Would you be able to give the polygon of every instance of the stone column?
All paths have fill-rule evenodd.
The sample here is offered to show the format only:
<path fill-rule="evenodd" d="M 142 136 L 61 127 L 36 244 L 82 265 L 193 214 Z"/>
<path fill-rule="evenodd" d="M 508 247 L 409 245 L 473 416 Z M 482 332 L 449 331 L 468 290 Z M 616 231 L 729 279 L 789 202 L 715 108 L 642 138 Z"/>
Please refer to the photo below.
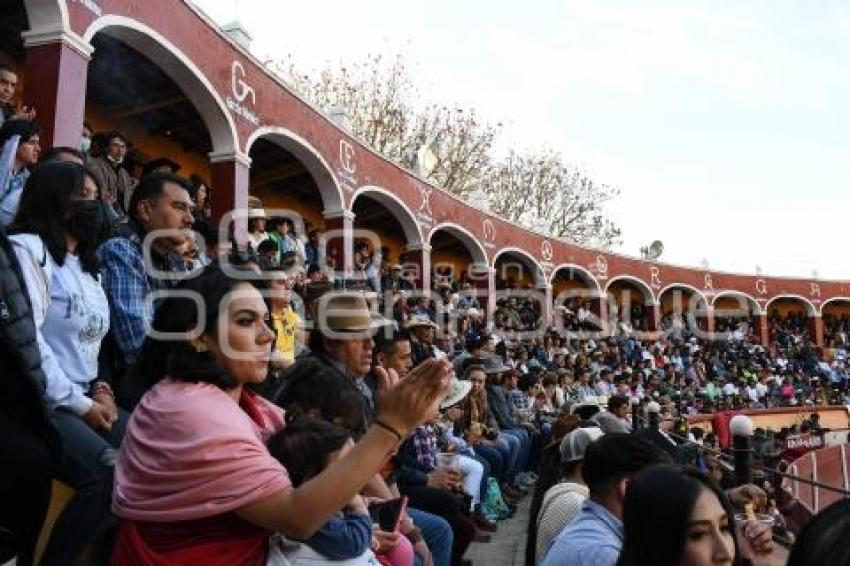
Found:
<path fill-rule="evenodd" d="M 645 327 L 648 332 L 654 332 L 660 330 L 660 322 L 661 318 L 660 305 L 658 302 L 653 302 L 644 306 Z"/>
<path fill-rule="evenodd" d="M 541 329 L 547 329 L 551 327 L 553 323 L 553 288 L 551 284 L 545 284 L 544 286 L 536 288 L 538 292 L 542 291 L 544 295 L 544 299 L 541 305 Z"/>
<path fill-rule="evenodd" d="M 427 244 L 406 245 L 405 258 L 405 263 L 411 263 L 416 265 L 418 273 L 414 283 L 417 290 L 425 294 L 431 292 L 431 246 Z"/>
<path fill-rule="evenodd" d="M 714 338 L 715 328 L 714 306 L 707 306 L 704 313 L 705 327 L 705 331 L 710 339 Z"/>
<path fill-rule="evenodd" d="M 768 348 L 770 344 L 770 336 L 768 318 L 767 313 L 763 313 L 756 316 L 756 334 L 762 346 Z"/>
<path fill-rule="evenodd" d="M 608 300 L 606 294 L 600 290 L 600 296 L 591 301 L 591 310 L 593 313 L 599 320 L 600 331 L 609 335 L 613 333 L 615 329 L 611 327 L 608 310 Z"/>
<path fill-rule="evenodd" d="M 251 161 L 249 157 L 241 153 L 229 153 L 209 154 L 211 175 L 212 215 L 212 223 L 218 230 L 222 219 L 229 215 L 232 220 L 227 227 L 227 231 L 232 233 L 241 248 L 247 241 L 247 212 L 247 208 Z"/>
<path fill-rule="evenodd" d="M 487 285 L 487 293 L 486 304 L 487 312 L 488 330 L 491 331 L 495 329 L 493 322 L 496 309 L 497 300 L 495 279 L 496 273 L 495 267 L 491 267 L 488 272 Z"/>
<path fill-rule="evenodd" d="M 320 265 L 324 265 L 325 259 L 329 256 L 333 258 L 338 278 L 349 279 L 353 272 L 353 235 L 355 214 L 346 210 L 324 212 L 325 224 L 324 245 L 320 246 L 319 255 Z"/>
<path fill-rule="evenodd" d="M 22 103 L 36 109 L 38 122 L 41 128 L 40 139 L 43 150 L 56 146 L 79 147 L 85 112 L 87 69 L 94 48 L 73 32 L 67 31 L 49 32 L 23 32 L 26 51 L 26 69 Z"/>
<path fill-rule="evenodd" d="M 816 314 L 809 317 L 809 331 L 811 340 L 821 349 L 824 345 L 824 327 L 822 317 Z"/>

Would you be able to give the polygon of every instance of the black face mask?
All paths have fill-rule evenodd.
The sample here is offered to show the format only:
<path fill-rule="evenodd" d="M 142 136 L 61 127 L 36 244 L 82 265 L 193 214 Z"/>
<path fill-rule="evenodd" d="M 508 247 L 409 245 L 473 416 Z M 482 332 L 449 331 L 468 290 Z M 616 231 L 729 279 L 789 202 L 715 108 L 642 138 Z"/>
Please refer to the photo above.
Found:
<path fill-rule="evenodd" d="M 106 237 L 108 221 L 104 205 L 98 200 L 83 200 L 72 202 L 68 228 L 69 233 L 77 239 L 80 245 L 86 246 L 90 249 L 100 244 Z"/>

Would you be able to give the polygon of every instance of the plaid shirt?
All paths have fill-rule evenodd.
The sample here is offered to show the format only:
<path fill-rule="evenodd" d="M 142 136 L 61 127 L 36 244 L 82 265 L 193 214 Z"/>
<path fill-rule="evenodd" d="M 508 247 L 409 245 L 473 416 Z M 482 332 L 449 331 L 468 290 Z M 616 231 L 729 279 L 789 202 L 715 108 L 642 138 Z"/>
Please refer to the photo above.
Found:
<path fill-rule="evenodd" d="M 508 402 L 515 411 L 522 412 L 531 410 L 531 405 L 529 397 L 522 391 L 518 389 L 513 389 L 507 393 Z"/>
<path fill-rule="evenodd" d="M 145 268 L 142 250 L 138 236 L 114 237 L 103 244 L 97 252 L 102 266 L 102 283 L 110 304 L 111 326 L 114 332 L 116 342 L 127 363 L 131 363 L 140 350 L 153 317 L 154 303 L 145 300 L 149 293 L 165 287 L 164 283 L 151 276 Z M 164 271 L 183 271 L 179 264 L 172 259 L 163 261 L 155 268 Z"/>
<path fill-rule="evenodd" d="M 418 462 L 429 471 L 434 470 L 437 466 L 436 456 L 438 452 L 437 437 L 436 433 L 431 425 L 422 425 L 413 430 L 411 437 L 412 443 Z"/>
<path fill-rule="evenodd" d="M 516 422 L 530 422 L 532 419 L 532 407 L 531 400 L 526 393 L 518 389 L 513 389 L 507 393 L 507 400 L 513 410 Z"/>

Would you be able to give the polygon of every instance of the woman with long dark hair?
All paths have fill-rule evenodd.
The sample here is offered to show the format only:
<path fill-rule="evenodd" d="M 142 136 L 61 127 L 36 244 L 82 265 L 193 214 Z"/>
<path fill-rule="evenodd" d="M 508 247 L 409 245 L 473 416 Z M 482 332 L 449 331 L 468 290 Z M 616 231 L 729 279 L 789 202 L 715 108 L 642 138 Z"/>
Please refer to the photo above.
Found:
<path fill-rule="evenodd" d="M 101 285 L 95 251 L 108 233 L 107 213 L 99 198 L 99 188 L 93 175 L 81 166 L 73 163 L 48 163 L 37 168 L 27 181 L 14 222 L 10 227 L 11 238 L 32 306 L 43 370 L 46 377 L 46 396 L 64 445 L 65 454 L 58 477 L 74 489 L 74 495 L 55 524 L 43 560 L 49 564 L 71 564 L 107 516 L 111 498 L 114 461 L 128 416 L 117 409 L 110 385 L 98 379 L 98 356 L 101 343 L 109 328 L 109 306 Z"/>
<path fill-rule="evenodd" d="M 623 504 L 624 541 L 617 566 L 699 566 L 744 564 L 745 557 L 753 564 L 766 564 L 783 563 L 769 541 L 769 530 L 751 520 L 737 526 L 732 505 L 726 494 L 706 475 L 694 469 L 684 469 L 666 464 L 645 469 L 634 475 L 628 485 Z"/>
<path fill-rule="evenodd" d="M 269 533 L 277 532 L 301 541 L 309 538 L 364 487 L 417 424 L 436 413 L 452 372 L 449 362 L 428 361 L 409 374 L 398 386 L 383 395 L 372 425 L 347 455 L 338 459 L 314 477 L 294 489 L 283 466 L 268 453 L 263 442 L 284 427 L 284 411 L 244 387 L 266 379 L 274 341 L 267 308 L 259 291 L 250 282 L 259 272 L 224 271 L 214 263 L 197 276 L 184 281 L 157 308 L 150 334 L 142 350 L 143 374 L 153 386 L 144 396 L 133 413 L 117 464 L 114 510 L 121 522 L 113 557 L 113 565 L 204 564 L 208 566 L 239 564 L 259 566 L 267 562 Z"/>

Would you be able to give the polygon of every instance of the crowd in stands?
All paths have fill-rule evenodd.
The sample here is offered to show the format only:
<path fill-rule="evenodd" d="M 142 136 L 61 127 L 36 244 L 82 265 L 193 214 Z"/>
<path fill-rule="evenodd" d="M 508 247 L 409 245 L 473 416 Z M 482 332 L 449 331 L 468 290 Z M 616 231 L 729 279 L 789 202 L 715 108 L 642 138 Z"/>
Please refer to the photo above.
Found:
<path fill-rule="evenodd" d="M 0 544 L 13 548 L 19 565 L 32 564 L 55 479 L 73 491 L 50 532 L 40 564 L 71 564 L 95 545 L 116 565 L 217 564 L 289 564 L 299 560 L 400 566 L 461 564 L 472 541 L 487 542 L 528 493 L 534 491 L 527 558 L 530 564 L 703 564 L 725 562 L 779 563 L 769 527 L 757 521 L 737 521 L 732 506 L 754 503 L 767 509 L 764 491 L 752 485 L 723 491 L 716 484 L 718 465 L 709 452 L 688 452 L 704 435 L 680 428 L 683 416 L 731 408 L 848 401 L 846 319 L 828 321 L 833 358 L 819 357 L 808 341 L 805 321 L 792 317 L 771 319 L 777 341 L 769 350 L 753 343 L 745 320 L 727 321 L 733 339 L 705 342 L 685 329 L 646 342 L 613 310 L 618 331 L 606 338 L 582 338 L 542 327 L 539 298 L 505 297 L 488 320 L 487 306 L 469 275 L 427 274 L 438 296 L 421 298 L 403 260 L 359 242 L 354 245 L 355 274 L 337 274 L 335 256 L 322 257 L 322 232 L 297 218 L 267 218 L 260 202 L 249 206 L 247 243 L 220 239 L 209 217 L 214 188 L 198 176 L 179 177 L 180 165 L 166 158 L 129 163 L 129 140 L 117 130 L 100 135 L 85 125 L 79 148 L 41 148 L 33 109 L 13 112 L 3 105 L 0 224 L 0 440 L 4 461 L 0 475 Z M 577 299 L 558 311 L 567 330 L 592 330 L 592 303 Z M 661 404 L 662 428 L 637 435 L 630 417 L 632 398 L 642 414 L 652 399 Z M 827 537 L 817 518 L 798 541 L 806 549 Z M 11 70 L 0 67 L 0 104 L 10 104 L 6 86 Z M 790 564 L 806 564 L 816 549 L 794 550 Z M 685 461 L 699 471 L 674 466 Z M 644 320 L 637 306 L 632 320 Z"/>

